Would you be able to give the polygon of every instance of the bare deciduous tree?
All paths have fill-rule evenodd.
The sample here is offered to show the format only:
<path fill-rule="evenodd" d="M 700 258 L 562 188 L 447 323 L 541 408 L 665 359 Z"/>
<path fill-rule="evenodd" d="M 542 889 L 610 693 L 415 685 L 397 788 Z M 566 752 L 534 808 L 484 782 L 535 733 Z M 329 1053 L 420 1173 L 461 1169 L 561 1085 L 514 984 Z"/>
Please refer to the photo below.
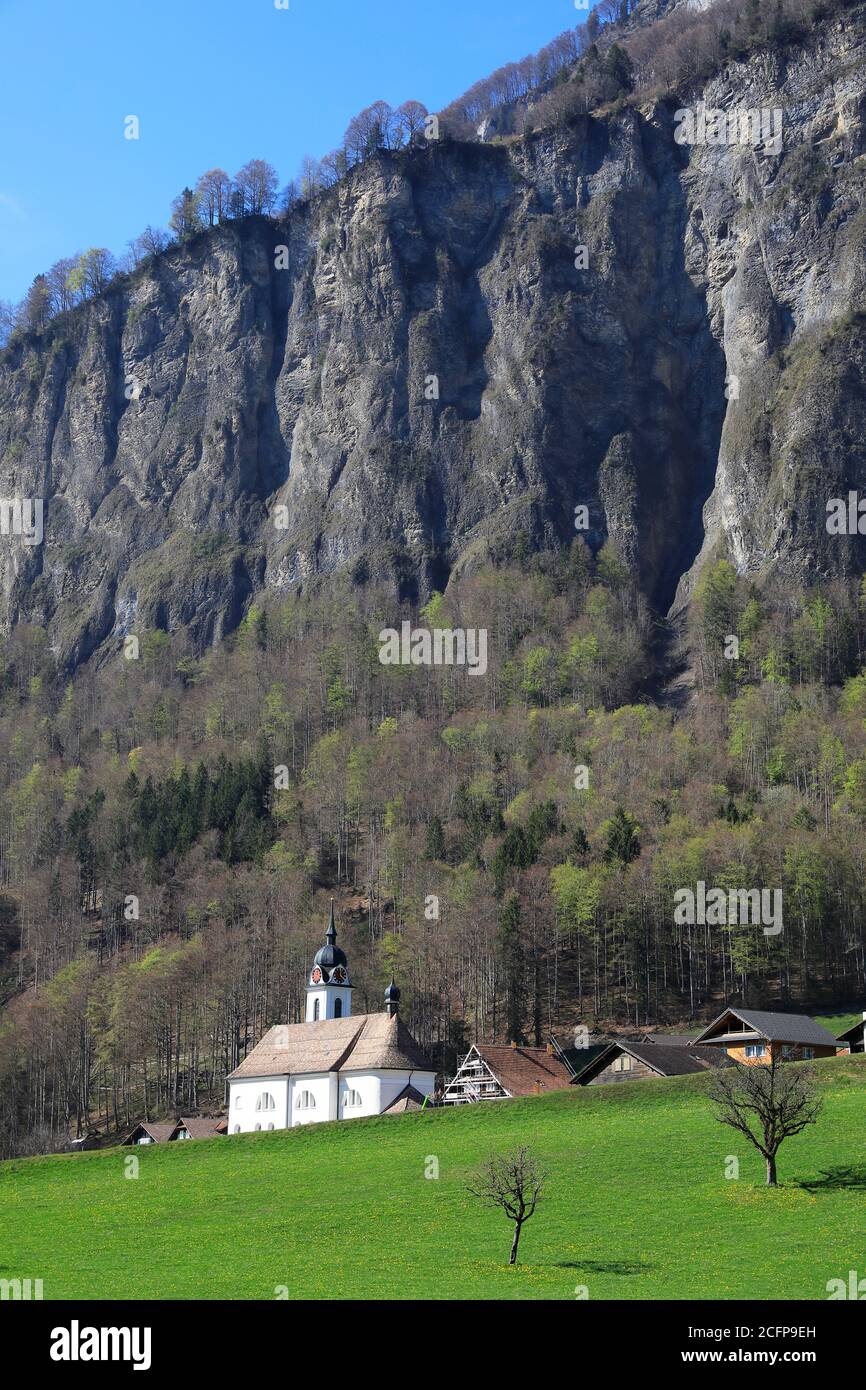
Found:
<path fill-rule="evenodd" d="M 768 1064 L 744 1064 L 737 1062 L 714 1075 L 709 1094 L 717 1110 L 717 1118 L 749 1139 L 765 1158 L 768 1185 L 777 1185 L 776 1156 L 783 1141 L 815 1123 L 822 1106 L 812 1084 L 812 1074 L 809 1069 L 783 1062 L 774 1052 Z"/>
<path fill-rule="evenodd" d="M 243 197 L 245 213 L 255 215 L 270 213 L 276 202 L 279 184 L 277 172 L 269 162 L 259 159 L 255 159 L 250 161 L 239 170 L 235 178 L 235 188 Z"/>
<path fill-rule="evenodd" d="M 166 249 L 170 241 L 168 233 L 163 229 L 148 225 L 136 240 L 145 256 L 157 255 Z"/>
<path fill-rule="evenodd" d="M 65 312 L 73 307 L 75 300 L 69 281 L 69 276 L 75 265 L 76 257 L 67 257 L 59 260 L 46 272 L 46 279 L 50 293 L 52 314 Z"/>
<path fill-rule="evenodd" d="M 349 164 L 353 165 L 363 161 L 373 155 L 377 149 L 393 147 L 400 142 L 393 110 L 387 102 L 379 100 L 367 107 L 351 120 L 345 134 L 343 145 Z"/>
<path fill-rule="evenodd" d="M 320 162 L 312 156 L 306 154 L 302 160 L 298 179 L 300 195 L 303 200 L 308 200 L 320 192 L 325 185 Z"/>
<path fill-rule="evenodd" d="M 483 1201 L 502 1209 L 514 1223 L 514 1232 L 509 1261 L 510 1266 L 516 1263 L 522 1226 L 534 1213 L 541 1197 L 547 1175 L 526 1146 L 521 1146 L 512 1152 L 501 1157 L 493 1156 L 480 1168 L 467 1186 L 469 1192 Z"/>
<path fill-rule="evenodd" d="M 196 192 L 199 198 L 203 214 L 211 226 L 220 221 L 228 214 L 232 180 L 226 171 L 220 168 L 213 168 L 201 175 L 196 184 Z"/>
<path fill-rule="evenodd" d="M 0 300 L 0 347 L 5 346 L 8 342 L 16 324 L 16 313 L 14 305 L 10 301 Z"/>
<path fill-rule="evenodd" d="M 395 126 L 406 144 L 411 144 L 419 138 L 423 133 L 429 113 L 427 107 L 422 103 L 414 100 L 410 100 L 403 103 L 397 110 L 395 114 Z"/>

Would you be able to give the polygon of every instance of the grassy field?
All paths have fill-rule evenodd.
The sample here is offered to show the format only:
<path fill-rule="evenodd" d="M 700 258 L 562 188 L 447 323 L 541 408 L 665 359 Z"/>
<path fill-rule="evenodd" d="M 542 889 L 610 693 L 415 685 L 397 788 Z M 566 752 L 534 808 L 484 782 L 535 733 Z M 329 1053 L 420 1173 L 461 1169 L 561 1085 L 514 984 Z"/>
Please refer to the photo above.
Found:
<path fill-rule="evenodd" d="M 814 1019 L 836 1037 L 862 1018 L 862 1010 L 858 1009 L 840 1010 L 834 1014 L 813 1015 Z"/>
<path fill-rule="evenodd" d="M 866 1056 L 817 1063 L 826 1106 L 817 1126 L 782 1146 L 777 1191 L 763 1187 L 763 1164 L 755 1150 L 712 1119 L 703 1076 L 575 1090 L 542 1098 L 323 1125 L 286 1132 L 0 1163 L 0 1277 L 43 1278 L 45 1298 L 268 1299 L 281 1287 L 293 1298 L 571 1299 L 586 1285 L 590 1299 L 824 1299 L 828 1280 L 866 1267 Z M 529 1143 L 549 1169 L 548 1197 L 524 1231 L 518 1267 L 506 1267 L 511 1231 L 502 1214 L 482 1207 L 463 1190 L 467 1174 L 480 1160 L 519 1142 Z M 740 1157 L 740 1180 L 724 1179 L 726 1156 Z M 137 1180 L 123 1176 L 131 1153 L 141 1162 Z M 424 1177 L 432 1155 L 439 1161 L 439 1179 Z"/>

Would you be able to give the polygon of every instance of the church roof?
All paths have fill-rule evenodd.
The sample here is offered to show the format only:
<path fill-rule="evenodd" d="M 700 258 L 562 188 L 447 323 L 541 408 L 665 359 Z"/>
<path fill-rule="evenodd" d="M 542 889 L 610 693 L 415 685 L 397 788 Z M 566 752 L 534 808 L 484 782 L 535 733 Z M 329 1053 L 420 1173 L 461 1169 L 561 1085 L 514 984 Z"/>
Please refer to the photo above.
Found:
<path fill-rule="evenodd" d="M 315 1072 L 377 1070 L 416 1070 L 434 1072 L 435 1068 L 398 1016 L 379 1013 L 290 1025 L 275 1025 L 227 1079 L 234 1080 L 255 1077 L 308 1074 Z"/>

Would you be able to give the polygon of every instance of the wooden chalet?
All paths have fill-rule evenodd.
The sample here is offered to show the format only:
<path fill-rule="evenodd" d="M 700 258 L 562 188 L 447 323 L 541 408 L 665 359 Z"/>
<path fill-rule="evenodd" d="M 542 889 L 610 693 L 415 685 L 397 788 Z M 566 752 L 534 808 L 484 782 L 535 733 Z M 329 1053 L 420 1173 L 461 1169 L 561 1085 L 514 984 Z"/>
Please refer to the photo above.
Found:
<path fill-rule="evenodd" d="M 640 1079 L 695 1074 L 715 1069 L 728 1064 L 727 1055 L 719 1049 L 697 1046 L 689 1040 L 670 1041 L 663 1035 L 650 1035 L 665 1039 L 661 1042 L 618 1040 L 611 1043 L 578 1074 L 576 1083 L 583 1086 L 614 1083 Z"/>
<path fill-rule="evenodd" d="M 766 1064 L 774 1057 L 794 1061 L 836 1056 L 838 1043 L 830 1032 L 808 1016 L 741 1009 L 728 1008 L 699 1035 L 696 1041 L 702 1047 L 723 1049 L 733 1059 L 740 1062 Z"/>
<path fill-rule="evenodd" d="M 473 1044 L 461 1063 L 454 1077 L 445 1088 L 442 1104 L 455 1105 L 482 1101 L 543 1094 L 552 1091 L 565 1089 L 574 1083 L 575 1073 L 556 1044 L 551 1044 L 546 1048 L 533 1048 L 520 1046 Z"/>

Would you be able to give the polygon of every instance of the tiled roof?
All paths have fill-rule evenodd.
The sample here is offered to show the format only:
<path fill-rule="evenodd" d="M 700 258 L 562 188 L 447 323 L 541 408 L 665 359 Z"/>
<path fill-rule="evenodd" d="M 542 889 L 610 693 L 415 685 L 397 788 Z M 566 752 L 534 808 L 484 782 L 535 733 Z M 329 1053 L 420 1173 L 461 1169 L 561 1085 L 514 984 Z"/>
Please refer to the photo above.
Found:
<path fill-rule="evenodd" d="M 176 1124 L 172 1122 L 141 1122 L 135 1126 L 125 1142 L 129 1143 L 132 1138 L 140 1129 L 147 1134 L 156 1142 L 167 1142 L 176 1129 Z"/>
<path fill-rule="evenodd" d="M 579 1084 L 585 1084 L 606 1069 L 618 1055 L 625 1053 L 648 1066 L 662 1076 L 675 1076 L 693 1074 L 728 1065 L 730 1061 L 724 1049 L 708 1047 L 675 1045 L 670 1047 L 656 1043 L 619 1041 L 613 1043 L 600 1055 L 590 1062 L 578 1078 Z"/>
<path fill-rule="evenodd" d="M 377 1069 L 435 1071 L 433 1064 L 424 1054 L 398 1015 L 383 1013 L 273 1027 L 230 1075 L 229 1080 L 280 1075 L 296 1075 L 339 1070 L 350 1071 Z"/>
<path fill-rule="evenodd" d="M 570 1085 L 573 1079 L 572 1073 L 556 1056 L 541 1048 L 478 1045 L 476 1050 L 503 1087 L 512 1096 L 532 1095 L 544 1091 L 564 1089 Z"/>
<path fill-rule="evenodd" d="M 645 1033 L 640 1040 L 644 1043 L 650 1043 L 670 1047 L 688 1047 L 694 1044 L 699 1036 L 698 1032 L 686 1034 Z"/>
<path fill-rule="evenodd" d="M 174 1129 L 185 1128 L 192 1139 L 208 1138 L 213 1137 L 218 1133 L 218 1119 L 214 1117 L 195 1117 L 191 1118 L 182 1118 Z"/>
<path fill-rule="evenodd" d="M 727 1016 L 731 1015 L 768 1041 L 774 1042 L 835 1047 L 836 1041 L 832 1034 L 808 1016 L 801 1015 L 728 1008 L 699 1035 L 698 1042 L 713 1042 L 712 1033 Z M 717 1035 L 715 1042 L 728 1037 L 728 1033 Z"/>

